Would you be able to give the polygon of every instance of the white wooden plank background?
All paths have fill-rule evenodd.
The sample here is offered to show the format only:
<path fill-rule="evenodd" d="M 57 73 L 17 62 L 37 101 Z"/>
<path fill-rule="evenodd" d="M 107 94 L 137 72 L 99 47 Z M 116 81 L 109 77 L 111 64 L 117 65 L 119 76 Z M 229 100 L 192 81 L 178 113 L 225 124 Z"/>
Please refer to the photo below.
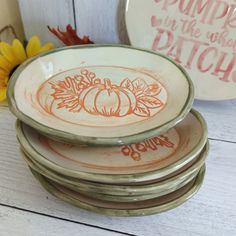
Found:
<path fill-rule="evenodd" d="M 57 38 L 48 31 L 47 26 L 48 25 L 51 27 L 55 27 L 59 26 L 61 29 L 65 30 L 66 25 L 70 23 L 73 27 L 75 26 L 74 22 L 73 5 L 72 0 L 18 0 L 25 33 L 27 40 L 33 35 L 38 35 L 44 43 L 49 41 L 54 43 L 58 46 L 62 44 Z"/>
<path fill-rule="evenodd" d="M 0 108 L 0 205 L 17 207 L 25 210 L 29 210 L 36 213 L 42 213 L 53 217 L 57 217 L 71 221 L 97 226 L 129 234 L 153 236 L 160 235 L 166 236 L 177 235 L 219 235 L 221 236 L 236 235 L 236 170 L 236 159 L 235 155 L 236 151 L 236 135 L 231 131 L 236 129 L 235 117 L 236 117 L 235 101 L 227 101 L 229 102 L 209 103 L 197 102 L 195 106 L 200 110 L 208 122 L 209 128 L 209 135 L 213 140 L 210 141 L 211 147 L 210 153 L 207 163 L 206 179 L 202 188 L 198 194 L 188 202 L 181 206 L 171 211 L 157 215 L 142 217 L 130 218 L 108 217 L 88 212 L 69 205 L 55 198 L 46 192 L 32 176 L 26 165 L 19 155 L 18 149 L 18 145 L 15 138 L 14 124 L 15 118 L 10 113 L 7 108 Z M 8 217 L 14 219 L 14 213 Z M 219 124 L 224 120 L 224 126 Z"/>
<path fill-rule="evenodd" d="M 0 236 L 6 235 L 29 236 L 50 236 L 67 235 L 74 236 L 78 235 L 95 236 L 108 236 L 112 235 L 117 236 L 122 234 L 100 229 L 80 224 L 66 221 L 63 219 L 54 218 L 50 217 L 46 217 L 42 215 L 22 210 L 12 208 L 4 206 L 0 206 L 0 221 L 1 219 L 0 228 Z"/>
<path fill-rule="evenodd" d="M 25 33 L 27 38 L 35 34 L 39 35 L 43 42 L 50 41 L 54 42 L 57 46 L 62 44 L 47 30 L 47 25 L 54 27 L 58 26 L 62 29 L 65 29 L 66 25 L 70 24 L 77 28 L 77 31 L 80 36 L 88 35 L 93 42 L 98 43 L 128 43 L 128 38 L 125 26 L 124 16 L 125 0 L 18 0 L 21 12 Z"/>
<path fill-rule="evenodd" d="M 78 33 L 81 35 L 89 35 L 92 40 L 97 43 L 117 43 L 121 42 L 123 43 L 127 43 L 127 37 L 126 32 L 124 29 L 124 14 L 125 0 L 98 0 L 100 1 L 94 0 L 75 0 L 75 4 L 76 22 Z"/>
<path fill-rule="evenodd" d="M 201 101 L 195 101 L 194 105 L 196 109 L 203 113 L 208 122 L 209 133 L 209 137 L 213 139 L 223 140 L 227 141 L 236 142 L 236 100 L 230 100 L 228 101 L 211 102 Z"/>

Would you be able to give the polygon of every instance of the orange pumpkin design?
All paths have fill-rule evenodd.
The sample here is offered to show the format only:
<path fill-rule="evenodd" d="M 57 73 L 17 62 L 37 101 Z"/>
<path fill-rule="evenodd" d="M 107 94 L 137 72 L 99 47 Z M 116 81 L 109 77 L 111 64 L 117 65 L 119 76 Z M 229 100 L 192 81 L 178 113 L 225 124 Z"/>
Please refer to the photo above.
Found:
<path fill-rule="evenodd" d="M 51 94 L 55 100 L 59 100 L 57 109 L 65 108 L 70 112 L 78 112 L 82 109 L 92 115 L 98 115 L 106 117 L 122 117 L 133 114 L 144 117 L 150 117 L 150 109 L 160 108 L 164 106 L 164 103 L 157 97 L 161 90 L 157 84 L 152 84 L 148 85 L 142 78 L 137 78 L 132 81 L 127 78 L 123 79 L 119 85 L 112 84 L 110 79 L 104 78 L 105 79 L 96 78 L 96 74 L 85 69 L 82 69 L 80 75 L 76 75 L 72 77 L 66 77 L 64 81 L 60 81 L 56 83 L 51 84 L 51 88 L 55 91 Z"/>
<path fill-rule="evenodd" d="M 84 110 L 91 114 L 95 115 L 110 116 L 116 116 L 120 117 L 125 116 L 133 112 L 136 106 L 136 97 L 129 89 L 117 86 L 118 85 L 112 85 L 110 79 L 104 79 L 104 84 L 97 83 L 83 90 L 80 95 L 80 99 L 82 103 Z"/>

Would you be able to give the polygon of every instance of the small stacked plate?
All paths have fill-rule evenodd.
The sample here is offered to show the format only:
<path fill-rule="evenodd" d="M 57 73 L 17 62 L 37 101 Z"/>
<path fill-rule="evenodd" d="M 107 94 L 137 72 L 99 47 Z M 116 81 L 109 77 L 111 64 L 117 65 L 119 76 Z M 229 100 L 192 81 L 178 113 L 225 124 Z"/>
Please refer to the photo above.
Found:
<path fill-rule="evenodd" d="M 28 61 L 19 67 L 12 76 L 8 90 L 8 97 L 11 111 L 17 116 L 16 130 L 21 149 L 22 156 L 35 176 L 45 189 L 57 197 L 81 208 L 104 214 L 120 216 L 133 216 L 153 214 L 171 209 L 183 203 L 197 192 L 203 181 L 205 170 L 205 161 L 208 152 L 207 129 L 204 119 L 197 111 L 191 109 L 194 96 L 192 83 L 185 71 L 165 56 L 146 50 L 119 45 L 88 45 L 62 48 L 43 54 Z"/>

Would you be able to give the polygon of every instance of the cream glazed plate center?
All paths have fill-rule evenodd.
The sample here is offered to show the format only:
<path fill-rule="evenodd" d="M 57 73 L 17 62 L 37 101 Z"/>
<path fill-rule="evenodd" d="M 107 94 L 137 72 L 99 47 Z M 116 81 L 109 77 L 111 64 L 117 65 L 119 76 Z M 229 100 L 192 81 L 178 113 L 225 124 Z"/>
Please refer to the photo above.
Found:
<path fill-rule="evenodd" d="M 193 90 L 191 82 L 185 72 L 173 62 L 165 57 L 149 51 L 124 46 L 102 45 L 78 47 L 80 46 L 57 49 L 28 61 L 17 69 L 10 81 L 8 93 L 11 108 L 18 118 L 29 125 L 54 138 L 71 142 L 108 145 L 118 145 L 135 142 L 154 136 L 169 129 L 184 118 L 189 111 L 193 100 Z"/>
<path fill-rule="evenodd" d="M 235 36 L 236 32 L 236 4 L 235 0 L 227 0 L 222 1 L 208 0 L 203 1 L 197 0 L 189 0 L 185 1 L 179 0 L 128 0 L 126 7 L 126 24 L 130 41 L 133 46 L 147 48 L 165 54 L 181 65 L 186 69 L 194 83 L 195 87 L 195 98 L 203 100 L 223 100 L 236 98 L 236 40 Z"/>

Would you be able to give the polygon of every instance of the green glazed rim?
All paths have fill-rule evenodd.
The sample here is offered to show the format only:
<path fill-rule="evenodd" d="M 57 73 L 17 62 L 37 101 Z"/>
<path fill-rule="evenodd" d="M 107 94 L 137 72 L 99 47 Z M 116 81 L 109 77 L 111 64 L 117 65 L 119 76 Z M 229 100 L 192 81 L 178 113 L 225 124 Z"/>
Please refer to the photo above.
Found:
<path fill-rule="evenodd" d="M 75 179 L 65 176 L 60 175 L 50 170 L 38 163 L 32 158 L 22 151 L 22 156 L 31 169 L 35 170 L 35 171 L 59 184 L 74 190 L 82 192 L 85 194 L 93 194 L 94 197 L 97 193 L 97 198 L 102 197 L 102 199 L 108 198 L 112 199 L 108 195 L 113 195 L 112 198 L 116 198 L 117 201 L 121 201 L 123 199 L 134 201 L 137 199 L 151 198 L 151 195 L 155 194 L 160 196 L 166 194 L 179 188 L 186 184 L 194 178 L 201 167 L 203 166 L 207 156 L 209 147 L 209 143 L 208 142 L 198 158 L 199 159 L 187 169 L 180 173 L 162 181 L 140 185 L 114 185 L 98 183 L 86 181 Z"/>
<path fill-rule="evenodd" d="M 73 170 L 67 169 L 57 165 L 54 163 L 49 161 L 42 155 L 33 148 L 30 143 L 25 136 L 22 127 L 22 123 L 17 119 L 16 125 L 16 129 L 18 140 L 24 151 L 38 162 L 47 167 L 55 171 L 64 175 L 85 180 L 97 182 L 98 180 L 102 183 L 111 183 L 115 184 L 128 183 L 134 183 L 148 181 L 161 178 L 170 174 L 178 170 L 190 162 L 201 152 L 207 141 L 207 126 L 205 121 L 203 117 L 196 111 L 192 109 L 191 112 L 199 121 L 201 124 L 203 131 L 202 137 L 199 142 L 186 156 L 182 158 L 178 161 L 168 166 L 161 169 L 152 171 L 134 174 L 125 174 L 121 175 L 115 174 L 102 174 L 96 173 L 80 172 Z"/>
<path fill-rule="evenodd" d="M 76 206 L 83 209 L 101 214 L 113 216 L 142 216 L 160 213 L 169 210 L 173 209 L 182 204 L 192 197 L 200 188 L 203 182 L 205 173 L 205 165 L 204 165 L 199 172 L 192 187 L 185 193 L 181 196 L 174 200 L 157 206 L 147 208 L 126 210 L 124 209 L 114 209 L 108 208 L 98 207 L 85 203 L 67 195 L 63 193 L 49 183 L 47 182 L 46 178 L 36 172 L 32 170 L 31 170 L 33 174 L 35 177 L 47 191 L 56 197 L 66 202 Z"/>
<path fill-rule="evenodd" d="M 179 183 L 175 186 L 167 188 L 156 193 L 151 193 L 139 195 L 129 194 L 124 191 L 119 195 L 112 195 L 112 193 L 100 193 L 104 191 L 100 191 L 98 190 L 96 191 L 92 192 L 89 186 L 88 186 L 82 189 L 70 184 L 66 184 L 58 180 L 53 178 L 47 174 L 42 173 L 42 170 L 41 170 L 35 166 L 27 163 L 30 169 L 45 177 L 49 180 L 49 182 L 53 181 L 54 183 L 59 184 L 65 187 L 74 191 L 77 191 L 86 196 L 92 195 L 94 198 L 102 200 L 117 202 L 134 202 L 146 200 L 162 196 L 170 193 L 177 190 L 192 181 L 196 176 L 199 171 L 199 169 L 197 170 L 180 183 Z M 87 189 L 88 191 L 84 190 Z"/>
<path fill-rule="evenodd" d="M 17 118 L 45 135 L 54 139 L 60 141 L 68 142 L 78 144 L 96 145 L 109 146 L 114 146 L 127 144 L 134 143 L 156 136 L 168 130 L 177 124 L 184 119 L 189 112 L 192 106 L 194 98 L 194 87 L 192 82 L 186 71 L 183 68 L 168 57 L 162 54 L 145 49 L 132 47 L 127 45 L 111 44 L 102 44 L 96 45 L 85 45 L 65 47 L 59 48 L 49 51 L 27 60 L 18 67 L 11 77 L 8 86 L 7 96 L 10 110 Z M 163 58 L 167 60 L 173 64 L 181 71 L 189 85 L 189 93 L 185 103 L 182 109 L 176 117 L 162 125 L 149 130 L 132 135 L 120 137 L 108 137 L 110 138 L 98 137 L 82 136 L 63 131 L 49 127 L 41 123 L 26 115 L 18 109 L 15 98 L 14 93 L 15 84 L 18 78 L 21 73 L 29 64 L 38 59 L 53 53 L 65 50 L 78 49 L 82 50 L 89 48 L 99 48 L 101 47 L 105 47 L 126 48 L 141 51 L 155 55 Z"/>

